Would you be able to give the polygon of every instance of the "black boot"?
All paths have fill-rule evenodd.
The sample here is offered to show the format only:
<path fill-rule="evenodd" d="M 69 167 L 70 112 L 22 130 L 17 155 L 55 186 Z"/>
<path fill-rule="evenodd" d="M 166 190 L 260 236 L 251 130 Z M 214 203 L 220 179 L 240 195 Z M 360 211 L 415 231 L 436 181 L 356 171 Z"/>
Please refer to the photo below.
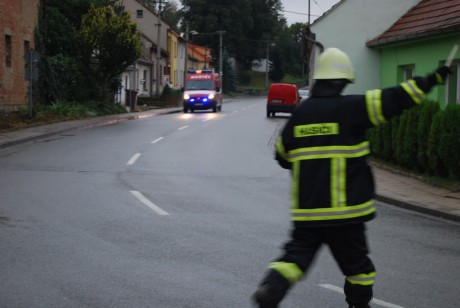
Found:
<path fill-rule="evenodd" d="M 370 308 L 372 307 L 368 304 L 353 304 L 355 305 L 350 305 L 347 307 L 352 308 Z"/>
<path fill-rule="evenodd" d="M 270 285 L 266 284 L 261 286 L 260 286 L 256 292 L 252 295 L 252 299 L 257 306 L 257 307 L 262 308 L 277 308 L 280 301 L 273 296 L 272 288 Z"/>
<path fill-rule="evenodd" d="M 252 299 L 256 305 L 260 308 L 277 308 L 279 304 L 287 293 L 290 287 L 290 283 L 276 271 L 271 270 L 255 293 L 252 295 Z"/>

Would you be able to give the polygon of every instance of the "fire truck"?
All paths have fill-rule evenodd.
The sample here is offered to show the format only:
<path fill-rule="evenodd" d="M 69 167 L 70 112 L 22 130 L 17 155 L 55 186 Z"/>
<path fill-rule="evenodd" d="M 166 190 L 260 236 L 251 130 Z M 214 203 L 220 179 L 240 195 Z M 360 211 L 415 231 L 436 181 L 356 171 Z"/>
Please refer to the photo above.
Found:
<path fill-rule="evenodd" d="M 223 98 L 222 91 L 222 83 L 219 74 L 214 72 L 213 70 L 189 70 L 187 75 L 183 95 L 183 112 L 187 113 L 188 111 L 193 112 L 196 110 L 207 110 L 212 109 L 213 112 L 221 111 Z"/>

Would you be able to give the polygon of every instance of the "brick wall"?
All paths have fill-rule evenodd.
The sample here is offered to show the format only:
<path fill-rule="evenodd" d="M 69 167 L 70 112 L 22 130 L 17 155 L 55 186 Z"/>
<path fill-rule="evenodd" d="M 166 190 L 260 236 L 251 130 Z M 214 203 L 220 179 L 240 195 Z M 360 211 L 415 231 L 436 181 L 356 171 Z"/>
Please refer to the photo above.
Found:
<path fill-rule="evenodd" d="M 0 112 L 17 110 L 22 106 L 28 106 L 28 86 L 29 82 L 24 80 L 24 61 L 23 57 L 28 44 L 29 48 L 34 48 L 35 44 L 34 39 L 34 32 L 38 18 L 38 10 L 39 0 L 1 0 L 0 3 Z"/>

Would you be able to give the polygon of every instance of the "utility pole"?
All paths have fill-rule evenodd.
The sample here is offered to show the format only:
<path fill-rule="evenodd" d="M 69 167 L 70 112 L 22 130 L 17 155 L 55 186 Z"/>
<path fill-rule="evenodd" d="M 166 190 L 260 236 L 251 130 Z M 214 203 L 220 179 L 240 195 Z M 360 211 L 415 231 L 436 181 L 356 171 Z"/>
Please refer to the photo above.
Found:
<path fill-rule="evenodd" d="M 269 77 L 268 79 L 269 75 L 270 61 L 270 57 L 269 52 L 270 46 L 276 46 L 276 44 L 269 41 L 267 41 L 266 58 L 265 76 L 265 89 L 268 89 Z"/>
<path fill-rule="evenodd" d="M 158 98 L 161 94 L 160 92 L 161 72 L 161 68 L 160 64 L 161 58 L 161 25 L 162 23 L 161 18 L 162 4 L 162 0 L 158 0 L 158 12 L 157 21 L 158 19 L 157 28 L 157 45 L 156 66 L 156 95 Z"/>
<path fill-rule="evenodd" d="M 188 61 L 188 53 L 189 35 L 189 23 L 187 20 L 185 23 L 186 28 L 185 31 L 185 47 L 184 66 L 184 70 L 183 83 L 182 87 L 185 87 L 186 77 L 187 77 Z"/>
<path fill-rule="evenodd" d="M 267 44 L 266 54 L 266 58 L 265 79 L 265 89 L 268 89 L 268 80 L 269 64 L 269 47 L 270 43 L 268 41 Z"/>
<path fill-rule="evenodd" d="M 220 35 L 219 44 L 219 74 L 222 81 L 223 71 L 223 54 L 222 56 L 223 50 L 223 34 L 227 33 L 226 32 L 221 30 L 222 31 L 218 31 L 219 35 Z"/>

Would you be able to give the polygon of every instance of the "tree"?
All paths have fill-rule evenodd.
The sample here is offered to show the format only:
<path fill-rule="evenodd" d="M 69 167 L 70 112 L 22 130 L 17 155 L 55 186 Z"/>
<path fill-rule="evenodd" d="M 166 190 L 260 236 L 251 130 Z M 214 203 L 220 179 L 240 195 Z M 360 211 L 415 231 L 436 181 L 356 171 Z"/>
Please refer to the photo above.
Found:
<path fill-rule="evenodd" d="M 80 27 L 82 17 L 88 10 L 91 5 L 100 6 L 108 5 L 116 1 L 111 0 L 40 0 L 39 22 L 36 31 L 36 49 L 41 54 L 40 69 L 40 76 L 38 90 L 42 101 L 46 104 L 61 100 L 73 101 L 81 98 L 85 88 L 80 85 L 80 81 L 86 78 L 80 77 L 82 68 L 80 58 L 80 52 L 77 32 Z"/>
<path fill-rule="evenodd" d="M 92 6 L 87 13 L 83 17 L 80 30 L 77 32 L 82 53 L 81 56 L 82 60 L 92 74 L 100 81 L 99 83 L 102 87 L 103 95 L 109 98 L 118 87 L 118 77 L 132 64 L 138 59 L 141 53 L 141 46 L 140 33 L 137 29 L 137 25 L 130 20 L 130 15 L 124 10 L 117 15 L 111 6 L 99 7 Z"/>
<path fill-rule="evenodd" d="M 111 0 L 42 0 L 40 5 L 41 11 L 41 15 L 39 29 L 39 44 L 41 48 L 41 52 L 47 55 L 52 56 L 59 54 L 70 55 L 78 55 L 78 48 L 77 50 L 78 41 L 76 31 L 80 28 L 82 17 L 92 5 L 99 7 L 113 4 L 117 1 Z"/>
<path fill-rule="evenodd" d="M 251 68 L 252 60 L 263 58 L 265 54 L 266 41 L 273 41 L 279 27 L 287 22 L 281 15 L 282 5 L 280 0 L 229 0 L 215 1 L 193 0 L 182 0 L 182 7 L 181 11 L 182 21 L 189 22 L 189 28 L 200 33 L 214 33 L 217 31 L 225 31 L 224 40 L 226 49 L 243 67 L 247 69 Z M 197 37 L 195 42 L 212 47 L 214 61 L 217 63 L 219 49 L 219 37 L 217 36 L 205 36 Z"/>
<path fill-rule="evenodd" d="M 278 52 L 274 52 L 272 56 L 270 58 L 270 62 L 272 62 L 269 67 L 270 68 L 269 72 L 269 76 L 272 81 L 276 82 L 280 82 L 283 78 L 285 74 L 283 67 L 283 60 L 280 53 Z"/>
<path fill-rule="evenodd" d="M 156 14 L 158 15 L 159 11 L 159 2 L 161 2 L 161 19 L 175 30 L 177 31 L 179 28 L 180 14 L 179 16 L 178 6 L 177 2 L 171 0 L 167 2 L 160 0 L 144 0 L 144 5 Z"/>
<path fill-rule="evenodd" d="M 81 49 L 84 52 L 82 56 L 87 64 L 96 62 L 98 66 L 98 75 L 106 80 L 111 80 L 119 75 L 126 70 L 128 66 L 134 63 L 140 55 L 141 47 L 140 33 L 137 29 L 137 25 L 130 21 L 130 15 L 125 11 L 121 12 L 120 15 L 116 15 L 112 7 L 108 6 L 99 8 L 93 6 L 83 17 L 81 27 L 78 33 L 78 37 L 80 41 Z"/>
<path fill-rule="evenodd" d="M 89 100 L 107 100 L 112 97 L 113 91 L 118 87 L 118 75 L 137 59 L 140 52 L 140 39 L 135 24 L 131 23 L 128 14 L 124 11 L 120 0 L 42 0 L 40 7 L 40 15 L 36 38 L 37 38 L 36 46 L 41 55 L 40 84 L 39 89 L 42 100 L 48 103 L 58 100 L 83 102 Z"/>

